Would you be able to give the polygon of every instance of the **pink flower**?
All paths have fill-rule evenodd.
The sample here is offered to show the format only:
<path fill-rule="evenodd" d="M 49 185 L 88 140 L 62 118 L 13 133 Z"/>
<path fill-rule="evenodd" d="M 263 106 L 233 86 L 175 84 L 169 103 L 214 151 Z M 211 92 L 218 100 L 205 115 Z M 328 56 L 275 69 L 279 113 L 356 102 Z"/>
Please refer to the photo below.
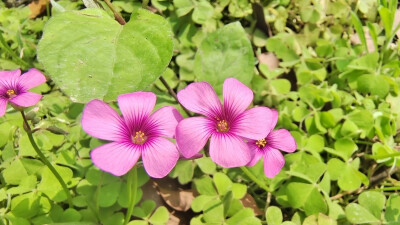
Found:
<path fill-rule="evenodd" d="M 284 158 L 279 150 L 291 153 L 297 149 L 297 145 L 295 140 L 288 130 L 284 129 L 272 130 L 276 125 L 278 119 L 278 115 L 277 111 L 273 110 L 273 119 L 270 123 L 270 127 L 272 126 L 271 132 L 263 138 L 249 141 L 248 144 L 254 153 L 255 153 L 253 158 L 248 164 L 248 166 L 253 166 L 259 161 L 261 157 L 264 157 L 264 173 L 268 178 L 272 178 L 277 175 L 285 164 Z"/>
<path fill-rule="evenodd" d="M 166 176 L 175 165 L 179 157 L 179 153 L 174 143 L 165 138 L 174 138 L 175 130 L 178 122 L 183 118 L 174 107 L 168 106 L 163 107 L 151 114 L 156 102 L 156 95 L 150 92 L 135 92 L 118 96 L 118 104 L 122 113 L 123 118 L 113 109 L 101 100 L 93 100 L 88 103 L 84 109 L 82 119 L 82 127 L 90 135 L 100 139 L 111 141 L 111 142 L 96 148 L 91 151 L 91 157 L 94 164 L 102 170 L 117 176 L 125 175 L 136 163 L 141 155 L 145 170 L 150 176 L 156 178 L 160 178 Z"/>
<path fill-rule="evenodd" d="M 7 102 L 17 107 L 29 107 L 34 105 L 38 103 L 43 95 L 31 92 L 28 92 L 28 90 L 41 84 L 47 81 L 45 77 L 39 70 L 32 68 L 27 72 L 22 75 L 20 70 L 8 71 L 0 71 L 0 116 L 4 116 L 7 106 Z"/>
<path fill-rule="evenodd" d="M 271 119 L 272 111 L 266 107 L 257 107 L 246 110 L 253 100 L 253 92 L 243 84 L 234 78 L 227 78 L 223 85 L 223 93 L 224 105 L 222 106 L 218 97 L 208 82 L 200 82 L 192 83 L 178 93 L 178 100 L 183 106 L 192 111 L 207 116 L 205 117 L 194 117 L 183 119 L 178 125 L 176 131 L 176 138 L 178 147 L 184 157 L 191 157 L 200 151 L 205 145 L 211 135 L 209 151 L 211 159 L 218 164 L 224 167 L 236 167 L 245 165 L 252 159 L 252 153 L 244 139 L 260 139 L 266 136 L 272 128 L 268 126 Z"/>

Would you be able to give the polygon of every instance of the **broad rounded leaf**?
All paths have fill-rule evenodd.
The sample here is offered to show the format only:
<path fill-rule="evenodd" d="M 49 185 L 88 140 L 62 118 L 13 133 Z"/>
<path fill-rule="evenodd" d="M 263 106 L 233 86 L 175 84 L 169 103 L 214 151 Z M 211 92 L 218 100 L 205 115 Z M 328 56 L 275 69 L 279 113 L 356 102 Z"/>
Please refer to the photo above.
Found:
<path fill-rule="evenodd" d="M 378 219 L 371 214 L 368 210 L 363 207 L 359 205 L 354 203 L 350 203 L 345 209 L 347 219 L 352 223 L 356 224 L 375 223 L 379 222 L 379 219 Z"/>
<path fill-rule="evenodd" d="M 196 179 L 194 179 L 194 183 L 198 192 L 201 194 L 206 195 L 214 196 L 218 195 L 214 187 L 213 182 L 211 178 L 207 176 L 203 176 L 203 177 Z"/>
<path fill-rule="evenodd" d="M 389 84 L 384 77 L 384 75 L 379 75 L 367 74 L 360 76 L 357 80 L 357 90 L 362 93 L 371 93 L 372 95 L 376 95 L 380 97 L 380 98 L 384 98 L 388 93 L 390 89 L 390 85 Z"/>
<path fill-rule="evenodd" d="M 377 218 L 381 218 L 381 213 L 385 205 L 386 199 L 385 195 L 383 193 L 375 191 L 364 191 L 359 195 L 358 200 L 359 204 L 365 208 L 370 212 Z"/>
<path fill-rule="evenodd" d="M 225 79 L 229 77 L 234 77 L 249 86 L 253 76 L 254 63 L 255 61 L 251 44 L 243 28 L 239 22 L 235 22 L 225 26 L 215 32 L 208 35 L 201 44 L 197 52 L 195 57 L 194 72 L 199 81 L 207 81 L 213 86 L 218 94 L 222 94 L 222 86 Z"/>
<path fill-rule="evenodd" d="M 273 206 L 271 206 L 267 208 L 266 213 L 266 219 L 268 223 L 268 224 L 273 225 L 279 225 L 281 224 L 283 220 L 282 212 L 279 207 Z"/>
<path fill-rule="evenodd" d="M 385 219 L 389 222 L 399 222 L 400 220 L 400 197 L 398 194 L 394 193 L 395 194 L 391 194 L 387 202 L 386 206 L 385 215 Z"/>
<path fill-rule="evenodd" d="M 309 137 L 309 138 L 305 147 L 305 149 L 312 151 L 321 152 L 323 149 L 325 145 L 325 139 L 321 136 L 316 134 Z"/>
<path fill-rule="evenodd" d="M 120 94 L 144 89 L 155 81 L 163 72 L 171 59 L 173 47 L 171 30 L 168 22 L 161 17 L 146 10 L 138 10 L 133 13 L 129 22 L 122 26 L 101 9 L 88 9 L 80 11 L 66 11 L 55 16 L 46 24 L 43 36 L 38 47 L 38 59 L 44 66 L 48 74 L 55 82 L 74 102 L 87 102 L 93 98 L 108 100 L 113 100 Z"/>
<path fill-rule="evenodd" d="M 113 205 L 117 200 L 118 198 L 118 194 L 120 193 L 121 187 L 121 183 L 119 182 L 112 182 L 114 183 L 107 184 L 102 187 L 101 188 L 99 194 L 99 206 L 104 207 L 109 207 Z"/>
<path fill-rule="evenodd" d="M 358 147 L 353 141 L 353 140 L 346 138 L 340 138 L 342 139 L 338 139 L 334 144 L 335 148 L 336 151 L 341 153 L 345 158 L 347 160 L 350 158 L 354 151 L 355 151 L 359 148 Z"/>
<path fill-rule="evenodd" d="M 169 218 L 169 213 L 167 208 L 163 206 L 162 206 L 158 208 L 157 209 L 154 213 L 150 218 L 149 221 L 152 224 L 156 224 L 154 225 L 161 224 L 166 224 Z"/>
<path fill-rule="evenodd" d="M 53 174 L 48 168 L 44 168 L 42 172 L 41 173 L 41 181 L 38 186 L 37 190 L 42 192 L 43 193 L 52 200 L 56 202 L 60 202 L 65 200 L 68 198 L 67 197 L 56 177 Z M 55 168 L 60 175 L 66 184 L 67 183 L 71 180 L 73 176 L 73 172 L 69 167 L 59 166 L 56 165 Z"/>
<path fill-rule="evenodd" d="M 321 194 L 314 185 L 305 183 L 292 182 L 287 185 L 288 200 L 292 207 L 297 208 L 303 207 L 307 215 L 319 213 L 326 213 L 327 209 L 327 205 L 323 198 Z"/>
<path fill-rule="evenodd" d="M 214 174 L 213 179 L 214 183 L 219 195 L 225 195 L 230 189 L 231 191 L 232 186 L 232 182 L 228 176 L 226 174 L 222 173 L 219 172 L 219 173 Z"/>

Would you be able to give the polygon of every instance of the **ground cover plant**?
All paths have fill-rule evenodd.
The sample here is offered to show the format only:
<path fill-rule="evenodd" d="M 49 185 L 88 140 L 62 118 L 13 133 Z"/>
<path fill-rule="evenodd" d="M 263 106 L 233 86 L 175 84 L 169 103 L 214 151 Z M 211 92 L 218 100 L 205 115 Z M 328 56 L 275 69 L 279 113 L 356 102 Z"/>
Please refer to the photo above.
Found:
<path fill-rule="evenodd" d="M 70 225 L 215 224 L 323 225 L 346 224 L 400 224 L 400 150 L 399 44 L 400 13 L 398 1 L 393 0 L 143 0 L 23 1 L 6 0 L 0 2 L 0 223 L 7 225 L 50 224 Z"/>

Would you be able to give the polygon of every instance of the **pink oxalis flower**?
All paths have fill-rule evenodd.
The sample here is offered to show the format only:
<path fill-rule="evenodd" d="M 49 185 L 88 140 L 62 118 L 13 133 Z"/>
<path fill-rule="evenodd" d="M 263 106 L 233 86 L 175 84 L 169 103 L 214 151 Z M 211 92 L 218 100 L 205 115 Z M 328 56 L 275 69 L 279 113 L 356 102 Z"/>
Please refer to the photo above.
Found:
<path fill-rule="evenodd" d="M 272 178 L 277 175 L 285 164 L 284 158 L 282 154 L 279 150 L 291 153 L 297 149 L 297 145 L 295 140 L 288 130 L 284 129 L 272 130 L 276 125 L 278 118 L 278 112 L 272 109 L 273 113 L 272 119 L 267 126 L 272 127 L 271 132 L 263 138 L 249 141 L 248 144 L 250 148 L 255 153 L 253 158 L 248 164 L 248 166 L 254 166 L 263 156 L 264 160 L 264 172 L 267 178 Z"/>
<path fill-rule="evenodd" d="M 183 156 L 187 158 L 191 157 L 200 151 L 205 145 L 210 137 L 210 142 L 209 153 L 212 160 L 223 167 L 236 167 L 246 165 L 252 158 L 252 153 L 243 138 L 257 140 L 265 137 L 273 127 L 269 126 L 271 123 L 272 110 L 266 107 L 256 107 L 246 110 L 253 100 L 253 92 L 246 86 L 234 78 L 227 78 L 223 85 L 223 96 L 224 104 L 222 105 L 217 95 L 209 83 L 205 82 L 196 82 L 189 85 L 178 93 L 178 99 L 181 104 L 188 109 L 196 113 L 202 114 L 207 117 L 194 117 L 183 119 L 178 125 L 176 131 L 176 138 L 178 147 Z"/>
<path fill-rule="evenodd" d="M 152 177 L 159 178 L 166 176 L 172 169 L 180 156 L 175 144 L 165 138 L 174 138 L 176 126 L 182 117 L 174 107 L 168 106 L 163 107 L 151 114 L 156 102 L 156 97 L 154 93 L 148 92 L 134 92 L 118 96 L 118 104 L 123 116 L 122 118 L 115 110 L 101 100 L 93 100 L 88 103 L 84 109 L 82 119 L 82 127 L 90 135 L 100 139 L 106 140 L 111 142 L 96 148 L 91 151 L 91 157 L 94 164 L 102 170 L 117 176 L 125 175 L 136 163 L 141 155 L 146 172 Z"/>
<path fill-rule="evenodd" d="M 28 71 L 22 75 L 20 70 L 8 71 L 0 71 L 0 116 L 3 116 L 5 113 L 8 101 L 9 103 L 16 107 L 29 107 L 34 105 L 38 103 L 43 95 L 31 92 L 28 92 L 28 90 L 46 82 L 46 77 L 38 70 L 33 68 Z"/>

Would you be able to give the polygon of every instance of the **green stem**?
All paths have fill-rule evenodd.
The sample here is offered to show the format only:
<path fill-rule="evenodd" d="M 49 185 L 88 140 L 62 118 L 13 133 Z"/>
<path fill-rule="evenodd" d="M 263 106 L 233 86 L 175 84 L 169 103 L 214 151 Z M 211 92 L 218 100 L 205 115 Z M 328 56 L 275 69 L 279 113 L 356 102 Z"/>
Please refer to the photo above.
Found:
<path fill-rule="evenodd" d="M 47 17 L 50 17 L 50 1 L 47 1 L 46 4 L 46 13 Z"/>
<path fill-rule="evenodd" d="M 162 83 L 168 91 L 171 96 L 180 104 L 180 103 L 174 90 L 170 87 L 165 79 L 161 76 L 159 78 Z M 189 112 L 183 105 L 181 105 L 183 109 L 189 117 L 190 116 L 191 116 L 190 110 Z"/>
<path fill-rule="evenodd" d="M 396 186 L 392 187 L 388 187 L 378 188 L 374 190 L 383 191 L 393 191 L 400 190 L 400 187 L 399 186 Z"/>
<path fill-rule="evenodd" d="M 122 25 L 126 24 L 126 21 L 124 19 L 118 12 L 114 7 L 110 1 L 108 0 L 104 0 L 104 1 L 112 12 L 113 12 L 114 16 L 116 21 L 120 23 Z"/>
<path fill-rule="evenodd" d="M 150 0 L 143 0 L 142 4 L 142 8 L 147 9 L 147 8 L 149 1 Z"/>
<path fill-rule="evenodd" d="M 132 215 L 136 200 L 137 190 L 138 186 L 137 185 L 137 168 L 135 165 L 128 174 L 127 182 L 127 186 L 129 203 L 127 213 L 125 218 L 124 225 L 128 224 Z"/>
<path fill-rule="evenodd" d="M 366 155 L 366 157 L 371 158 L 376 160 L 383 159 L 387 158 L 392 157 L 392 158 L 400 156 L 400 152 L 398 152 L 394 153 L 381 155 Z"/>
<path fill-rule="evenodd" d="M 271 192 L 271 190 L 263 183 L 265 182 L 263 182 L 256 177 L 255 176 L 252 172 L 247 169 L 247 167 L 240 167 L 241 170 L 253 181 L 260 187 L 263 189 L 267 192 Z"/>
<path fill-rule="evenodd" d="M 359 144 L 371 145 L 375 144 L 372 142 L 365 141 L 359 140 L 355 140 L 355 142 Z"/>
<path fill-rule="evenodd" d="M 32 135 L 32 131 L 27 120 L 25 115 L 23 111 L 21 111 L 21 114 L 23 118 L 25 127 L 25 130 L 27 134 L 31 144 L 35 151 L 39 156 L 41 160 L 50 170 L 59 182 L 67 196 L 68 204 L 69 202 L 69 207 L 72 208 L 73 206 L 72 201 L 72 197 L 69 191 L 67 186 L 60 175 L 53 166 L 47 159 L 38 147 Z"/>
<path fill-rule="evenodd" d="M 96 201 L 95 206 L 96 214 L 99 219 L 100 217 L 100 210 L 99 201 L 100 191 L 102 186 L 104 174 L 104 172 L 101 172 L 101 174 L 100 179 L 97 185 L 95 196 Z"/>

